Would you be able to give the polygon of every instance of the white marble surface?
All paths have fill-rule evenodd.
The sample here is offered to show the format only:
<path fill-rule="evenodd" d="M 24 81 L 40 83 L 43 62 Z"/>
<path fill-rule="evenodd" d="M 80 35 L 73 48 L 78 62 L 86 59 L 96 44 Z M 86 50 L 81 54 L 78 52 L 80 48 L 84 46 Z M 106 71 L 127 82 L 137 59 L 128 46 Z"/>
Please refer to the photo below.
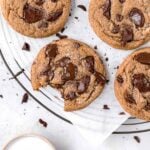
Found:
<path fill-rule="evenodd" d="M 13 138 L 19 135 L 30 133 L 34 133 L 42 135 L 47 137 L 56 146 L 57 150 L 85 150 L 89 149 L 96 150 L 149 150 L 149 146 L 150 132 L 139 133 L 133 134 L 112 134 L 101 146 L 97 148 L 84 139 L 80 133 L 76 130 L 74 126 L 67 123 L 58 118 L 44 109 L 40 106 L 34 101 L 30 97 L 28 103 L 22 104 L 21 105 L 22 97 L 25 92 L 16 82 L 15 80 L 9 80 L 11 76 L 5 65 L 3 61 L 0 56 L 0 95 L 2 94 L 4 98 L 0 98 L 0 150 L 1 150 L 6 143 Z M 42 126 L 38 121 L 40 117 L 48 123 L 48 127 L 46 128 L 42 127 Z M 140 137 L 141 141 L 139 144 L 133 138 L 135 135 Z M 139 125 L 135 126 L 134 125 L 133 129 L 138 131 Z M 122 126 L 120 130 L 125 130 Z M 149 126 L 147 124 L 147 129 Z M 131 126 L 128 127 L 131 128 Z"/>

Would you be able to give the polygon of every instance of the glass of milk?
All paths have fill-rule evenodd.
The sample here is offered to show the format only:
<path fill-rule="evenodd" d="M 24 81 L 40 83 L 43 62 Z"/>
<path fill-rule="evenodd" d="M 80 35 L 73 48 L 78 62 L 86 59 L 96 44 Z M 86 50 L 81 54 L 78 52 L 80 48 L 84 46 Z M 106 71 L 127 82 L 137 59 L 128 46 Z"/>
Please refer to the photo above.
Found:
<path fill-rule="evenodd" d="M 55 149 L 51 142 L 49 141 L 44 137 L 37 135 L 23 135 L 25 136 L 18 137 L 13 140 L 9 142 L 3 150 L 55 150 Z"/>

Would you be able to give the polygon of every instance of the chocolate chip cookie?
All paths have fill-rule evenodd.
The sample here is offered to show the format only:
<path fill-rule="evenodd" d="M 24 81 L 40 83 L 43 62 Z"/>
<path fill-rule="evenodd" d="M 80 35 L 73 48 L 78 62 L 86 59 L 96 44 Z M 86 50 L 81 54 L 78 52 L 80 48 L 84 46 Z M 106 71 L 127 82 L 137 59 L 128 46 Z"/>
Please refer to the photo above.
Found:
<path fill-rule="evenodd" d="M 36 37 L 45 37 L 56 33 L 63 28 L 66 22 L 69 15 L 70 10 L 71 0 L 2 0 L 2 11 L 4 16 L 11 26 L 17 31 L 27 36 Z"/>
<path fill-rule="evenodd" d="M 103 64 L 98 55 L 95 51 L 85 44 L 78 41 L 73 40 L 69 39 L 64 39 L 55 41 L 49 44 L 42 49 L 35 60 L 32 66 L 31 76 L 32 84 L 34 90 L 38 90 L 40 87 L 44 87 L 48 85 L 52 86 L 60 91 L 65 101 L 65 111 L 72 111 L 80 109 L 85 107 L 91 103 L 98 96 L 99 96 L 104 86 L 106 81 L 105 76 L 105 70 Z"/>
<path fill-rule="evenodd" d="M 135 52 L 126 59 L 120 67 L 117 73 L 115 81 L 115 94 L 123 108 L 132 115 L 137 117 L 138 118 L 150 121 L 150 48 L 146 48 Z"/>
<path fill-rule="evenodd" d="M 126 49 L 132 49 L 138 47 L 146 42 L 150 40 L 150 1 L 148 0 L 91 0 L 90 4 L 89 13 L 89 18 L 91 25 L 93 29 L 96 33 L 102 40 L 110 45 L 115 48 Z"/>

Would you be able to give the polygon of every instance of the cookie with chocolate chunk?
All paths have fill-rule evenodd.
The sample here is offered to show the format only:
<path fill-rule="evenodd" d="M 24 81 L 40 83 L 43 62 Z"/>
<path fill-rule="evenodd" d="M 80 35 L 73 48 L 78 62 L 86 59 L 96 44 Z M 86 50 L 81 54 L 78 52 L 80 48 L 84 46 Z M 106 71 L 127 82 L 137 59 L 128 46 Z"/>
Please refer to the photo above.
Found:
<path fill-rule="evenodd" d="M 90 4 L 89 13 L 89 19 L 92 27 L 95 32 L 102 40 L 110 45 L 115 48 L 126 49 L 132 49 L 138 47 L 146 42 L 150 40 L 150 10 L 149 12 L 150 5 L 150 1 L 148 0 L 139 0 L 138 2 L 135 0 L 91 0 Z"/>
<path fill-rule="evenodd" d="M 141 119 L 150 121 L 150 48 L 144 48 L 144 49 L 136 51 L 127 58 L 119 68 L 119 69 L 116 76 L 115 83 L 115 93 L 117 98 L 121 105 L 127 112 L 136 117 Z"/>
<path fill-rule="evenodd" d="M 54 88 L 58 89 L 61 93 L 64 99 L 65 107 L 65 111 L 72 111 L 80 109 L 85 107 L 88 105 L 98 97 L 102 91 L 106 81 L 105 76 L 105 70 L 102 62 L 97 53 L 91 48 L 87 45 L 81 42 L 75 40 L 67 39 L 63 39 L 61 40 L 55 41 L 49 44 L 42 49 L 35 60 L 32 66 L 31 77 L 32 85 L 34 90 L 38 90 L 40 87 L 44 87 L 48 85 L 52 86 Z"/>
<path fill-rule="evenodd" d="M 2 0 L 1 5 L 3 14 L 5 18 L 12 27 L 18 32 L 19 32 L 24 35 L 38 38 L 39 37 L 45 37 L 56 33 L 63 28 L 68 18 L 70 10 L 71 2 L 71 0 Z"/>

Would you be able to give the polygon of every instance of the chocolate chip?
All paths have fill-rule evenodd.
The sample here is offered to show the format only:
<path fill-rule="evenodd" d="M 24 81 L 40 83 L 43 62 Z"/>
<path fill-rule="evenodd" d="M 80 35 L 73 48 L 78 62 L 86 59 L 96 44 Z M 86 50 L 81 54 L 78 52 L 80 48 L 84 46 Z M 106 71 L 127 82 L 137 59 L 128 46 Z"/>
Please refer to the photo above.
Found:
<path fill-rule="evenodd" d="M 60 9 L 55 12 L 48 14 L 47 19 L 47 21 L 52 22 L 57 20 L 63 13 L 63 9 Z"/>
<path fill-rule="evenodd" d="M 124 3 L 126 1 L 124 0 L 118 0 L 121 2 L 119 3 Z"/>
<path fill-rule="evenodd" d="M 131 104 L 136 104 L 135 100 L 131 94 L 127 91 L 124 93 L 124 97 L 127 102 Z"/>
<path fill-rule="evenodd" d="M 133 31 L 131 28 L 124 28 L 121 32 L 121 37 L 122 45 L 124 46 L 129 42 L 133 41 L 134 36 Z"/>
<path fill-rule="evenodd" d="M 38 5 L 43 5 L 45 1 L 46 0 L 37 0 L 34 2 Z"/>
<path fill-rule="evenodd" d="M 95 70 L 94 74 L 96 78 L 96 83 L 99 84 L 104 85 L 106 82 L 106 80 L 104 76 L 100 73 L 96 71 Z"/>
<path fill-rule="evenodd" d="M 109 106 L 105 104 L 104 106 L 103 104 L 103 109 L 108 110 L 111 108 L 107 107 Z"/>
<path fill-rule="evenodd" d="M 123 16 L 119 14 L 116 14 L 116 19 L 119 23 L 120 22 L 123 20 Z"/>
<path fill-rule="evenodd" d="M 43 121 L 45 120 L 39 119 L 39 123 L 43 125 L 43 127 L 45 127 L 46 128 L 48 124 L 46 123 L 48 122 Z"/>
<path fill-rule="evenodd" d="M 66 35 L 61 35 L 60 33 L 56 33 L 56 36 L 61 39 L 65 39 L 69 37 Z"/>
<path fill-rule="evenodd" d="M 38 22 L 39 21 L 43 19 L 43 15 L 44 15 L 43 11 L 37 8 L 33 7 L 26 3 L 24 6 L 23 11 L 23 17 L 24 21 L 31 24 L 32 23 Z"/>
<path fill-rule="evenodd" d="M 142 11 L 137 8 L 133 8 L 130 12 L 129 15 L 130 19 L 136 26 L 137 27 L 143 27 L 145 22 L 144 13 L 143 15 Z"/>
<path fill-rule="evenodd" d="M 140 53 L 134 57 L 135 60 L 142 64 L 149 65 L 150 65 L 150 53 L 143 52 L 145 53 Z"/>
<path fill-rule="evenodd" d="M 25 93 L 23 96 L 22 100 L 22 104 L 25 103 L 29 102 L 28 101 L 28 93 Z"/>
<path fill-rule="evenodd" d="M 121 75 L 118 75 L 116 78 L 119 83 L 122 84 L 124 81 Z"/>
<path fill-rule="evenodd" d="M 82 9 L 83 11 L 87 11 L 86 7 L 83 5 L 78 5 L 77 7 Z"/>
<path fill-rule="evenodd" d="M 120 26 L 118 25 L 114 25 L 113 30 L 112 28 L 112 33 L 116 34 L 119 33 L 120 29 Z"/>
<path fill-rule="evenodd" d="M 103 14 L 109 21 L 111 17 L 111 0 L 106 0 L 106 1 L 102 8 L 103 8 Z"/>
<path fill-rule="evenodd" d="M 88 57 L 84 58 L 85 62 L 85 66 L 88 70 L 89 71 L 92 73 L 94 73 L 94 57 L 92 56 L 86 56 Z"/>
<path fill-rule="evenodd" d="M 47 45 L 46 49 L 46 53 L 45 51 L 47 57 L 51 58 L 55 58 L 56 57 L 58 53 L 58 49 L 57 44 L 51 44 Z"/>
<path fill-rule="evenodd" d="M 78 83 L 78 87 L 77 87 L 79 95 L 80 94 L 81 94 L 85 92 L 88 88 L 90 81 L 90 76 L 84 76 Z"/>
<path fill-rule="evenodd" d="M 68 57 L 64 57 L 59 60 L 58 61 L 56 64 L 61 67 L 63 67 L 68 66 L 66 65 L 70 62 L 70 58 Z"/>
<path fill-rule="evenodd" d="M 68 93 L 65 97 L 66 100 L 73 100 L 77 97 L 76 93 L 71 91 L 71 92 Z"/>
<path fill-rule="evenodd" d="M 140 143 L 140 138 L 138 136 L 134 136 L 134 140 L 135 139 L 137 143 Z"/>
<path fill-rule="evenodd" d="M 62 34 L 65 30 L 64 26 L 61 30 L 61 32 Z"/>
<path fill-rule="evenodd" d="M 150 90 L 150 80 L 142 73 L 138 73 L 140 74 L 134 74 L 132 78 L 132 82 L 133 86 L 137 88 L 140 92 L 149 92 Z"/>
<path fill-rule="evenodd" d="M 39 21 L 38 28 L 47 28 L 48 26 L 48 22 L 44 21 L 41 21 L 40 23 Z"/>
<path fill-rule="evenodd" d="M 29 44 L 25 42 L 22 48 L 22 50 L 30 51 L 30 45 Z"/>
<path fill-rule="evenodd" d="M 73 63 L 69 63 L 65 68 L 64 66 L 64 72 L 62 78 L 62 80 L 69 81 L 70 80 L 74 80 L 76 76 L 77 72 L 77 68 Z"/>
<path fill-rule="evenodd" d="M 95 45 L 94 48 L 96 50 L 99 48 Z"/>

